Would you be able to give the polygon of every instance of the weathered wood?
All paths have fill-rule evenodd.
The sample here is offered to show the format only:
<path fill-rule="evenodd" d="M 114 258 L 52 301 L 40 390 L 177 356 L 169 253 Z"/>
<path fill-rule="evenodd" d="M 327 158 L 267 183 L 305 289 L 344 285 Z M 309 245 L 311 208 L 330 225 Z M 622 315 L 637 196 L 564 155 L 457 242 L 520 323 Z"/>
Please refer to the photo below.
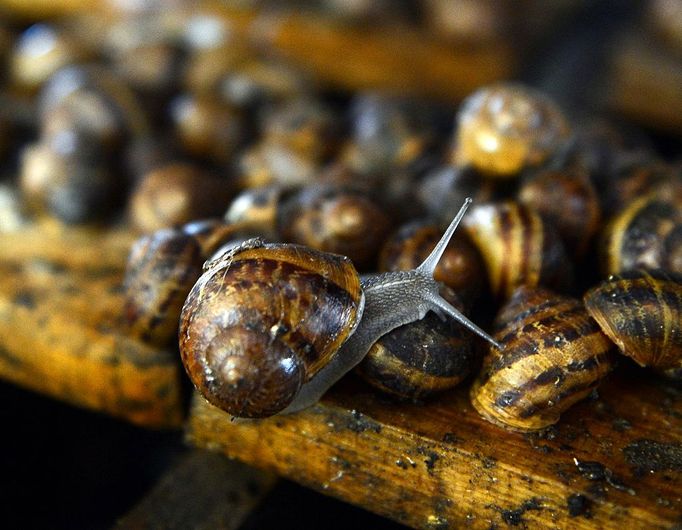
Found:
<path fill-rule="evenodd" d="M 236 530 L 249 514 L 271 490 L 276 481 L 275 476 L 269 473 L 256 470 L 236 461 L 230 461 L 216 454 L 205 451 L 195 450 L 179 457 L 178 461 L 167 471 L 156 486 L 128 513 L 118 521 L 115 527 L 130 530 L 182 528 L 191 528 L 195 530 Z"/>
<path fill-rule="evenodd" d="M 0 377 L 36 391 L 147 426 L 162 427 L 179 427 L 182 421 L 179 360 L 174 348 L 163 351 L 127 337 L 122 330 L 120 321 L 122 302 L 121 284 L 125 259 L 132 240 L 131 234 L 121 230 L 108 232 L 91 229 L 68 229 L 50 223 L 29 226 L 18 232 L 0 235 Z"/>
<path fill-rule="evenodd" d="M 635 370 L 614 375 L 602 388 L 598 399 L 581 403 L 568 412 L 559 425 L 541 436 L 510 433 L 484 422 L 470 406 L 464 387 L 425 406 L 397 404 L 382 398 L 353 378 L 340 382 L 320 404 L 302 413 L 259 421 L 230 421 L 229 416 L 196 396 L 190 418 L 188 437 L 194 445 L 210 448 L 259 467 L 273 471 L 321 491 L 409 525 L 427 528 L 492 528 L 515 526 L 530 528 L 670 528 L 682 522 L 682 390 Z"/>

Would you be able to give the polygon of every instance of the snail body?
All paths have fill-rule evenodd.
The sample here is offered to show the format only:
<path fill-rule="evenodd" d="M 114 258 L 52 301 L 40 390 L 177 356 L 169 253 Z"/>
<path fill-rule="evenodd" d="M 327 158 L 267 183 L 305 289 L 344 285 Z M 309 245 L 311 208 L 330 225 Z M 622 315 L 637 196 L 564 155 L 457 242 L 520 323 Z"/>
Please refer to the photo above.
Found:
<path fill-rule="evenodd" d="M 608 353 L 611 343 L 585 309 L 579 300 L 557 295 L 545 288 L 521 286 L 501 310 L 496 320 L 494 337 L 502 344 L 505 350 L 491 350 L 484 358 L 481 372 L 472 386 L 470 393 L 472 405 L 487 420 L 510 430 L 521 431 L 539 430 L 557 422 L 561 414 L 574 403 L 588 396 L 613 366 Z"/>
<path fill-rule="evenodd" d="M 433 271 L 470 201 L 466 202 L 428 258 L 416 269 L 360 277 L 348 258 L 296 245 L 266 244 L 253 239 L 207 263 L 207 269 L 190 292 L 182 311 L 179 337 L 181 357 L 191 380 L 209 402 L 238 417 L 265 417 L 280 413 L 296 412 L 313 404 L 340 378 L 359 363 L 379 337 L 400 326 L 421 319 L 429 310 L 448 315 L 493 343 L 498 344 L 439 295 L 439 285 L 433 278 Z"/>

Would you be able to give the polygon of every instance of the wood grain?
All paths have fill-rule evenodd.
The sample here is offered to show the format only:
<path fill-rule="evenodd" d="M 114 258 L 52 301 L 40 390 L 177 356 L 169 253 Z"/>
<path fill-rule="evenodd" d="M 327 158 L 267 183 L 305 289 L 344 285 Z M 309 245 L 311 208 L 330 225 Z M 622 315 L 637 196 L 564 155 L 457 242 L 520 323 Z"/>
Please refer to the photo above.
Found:
<path fill-rule="evenodd" d="M 123 230 L 107 232 L 90 229 L 70 229 L 51 223 L 29 226 L 18 232 L 0 235 L 0 377 L 25 387 L 77 405 L 97 410 L 149 427 L 179 427 L 182 420 L 179 361 L 175 350 L 162 351 L 127 337 L 121 330 L 120 318 L 122 303 L 121 284 L 125 259 L 133 236 Z"/>
<path fill-rule="evenodd" d="M 671 528 L 682 523 L 682 389 L 651 378 L 636 370 L 617 373 L 600 389 L 600 398 L 579 404 L 567 413 L 559 425 L 540 436 L 510 433 L 484 422 L 471 407 L 463 387 L 425 406 L 398 404 L 383 399 L 351 377 L 335 387 L 321 404 L 299 414 L 256 421 L 230 421 L 229 416 L 198 397 L 194 398 L 187 437 L 193 444 L 223 452 L 229 456 L 278 473 L 316 489 L 414 527 L 427 528 L 503 528 L 511 525 L 523 528 Z"/>

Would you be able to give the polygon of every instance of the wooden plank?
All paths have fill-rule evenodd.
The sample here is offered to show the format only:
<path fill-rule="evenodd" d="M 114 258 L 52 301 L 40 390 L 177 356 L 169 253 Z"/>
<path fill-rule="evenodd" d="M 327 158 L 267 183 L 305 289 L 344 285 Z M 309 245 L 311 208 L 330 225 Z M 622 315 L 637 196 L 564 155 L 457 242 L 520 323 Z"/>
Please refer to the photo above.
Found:
<path fill-rule="evenodd" d="M 236 461 L 230 461 L 211 452 L 195 450 L 181 456 L 156 485 L 134 508 L 117 522 L 115 528 L 131 530 L 170 528 L 191 528 L 195 530 L 236 530 L 269 492 L 277 481 L 274 475 L 254 469 Z"/>
<path fill-rule="evenodd" d="M 133 236 L 122 230 L 109 232 L 93 229 L 68 229 L 49 223 L 28 226 L 21 231 L 0 235 L 0 377 L 25 387 L 74 404 L 101 411 L 149 427 L 180 427 L 183 418 L 180 385 L 180 367 L 175 349 L 163 351 L 127 337 L 121 327 L 121 309 L 123 302 L 121 287 L 125 259 Z"/>
<path fill-rule="evenodd" d="M 514 526 L 529 528 L 670 528 L 682 523 L 682 389 L 635 371 L 615 374 L 600 390 L 600 398 L 581 403 L 568 412 L 559 425 L 541 436 L 509 433 L 484 422 L 470 406 L 464 387 L 424 406 L 397 404 L 381 397 L 353 378 L 342 380 L 321 403 L 302 413 L 256 421 L 231 421 L 228 415 L 195 396 L 189 422 L 188 439 L 195 445 L 216 450 L 253 465 L 273 471 L 311 487 L 406 524 L 423 528 L 495 528 Z"/>

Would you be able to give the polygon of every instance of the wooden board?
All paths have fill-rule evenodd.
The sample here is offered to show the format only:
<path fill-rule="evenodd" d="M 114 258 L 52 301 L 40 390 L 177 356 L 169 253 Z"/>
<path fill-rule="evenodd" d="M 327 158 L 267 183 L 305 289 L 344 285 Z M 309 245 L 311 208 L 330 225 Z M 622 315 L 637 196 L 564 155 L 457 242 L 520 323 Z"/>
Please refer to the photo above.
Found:
<path fill-rule="evenodd" d="M 17 232 L 0 235 L 0 377 L 41 393 L 150 427 L 180 427 L 183 418 L 180 385 L 180 364 L 175 350 L 162 351 L 127 337 L 121 330 L 120 319 L 122 303 L 121 285 L 125 261 L 133 236 L 124 230 L 109 231 L 65 228 L 55 222 L 29 226 Z"/>
<path fill-rule="evenodd" d="M 568 412 L 559 425 L 541 436 L 510 433 L 484 422 L 470 406 L 464 387 L 425 406 L 398 404 L 381 397 L 353 377 L 341 381 L 320 404 L 302 413 L 256 421 L 231 421 L 229 416 L 198 397 L 194 399 L 187 435 L 192 444 L 222 452 L 250 464 L 273 471 L 311 487 L 406 524 L 423 528 L 678 528 L 682 521 L 682 388 L 650 378 L 637 370 L 616 374 L 600 389 L 600 398 L 581 403 Z"/>

